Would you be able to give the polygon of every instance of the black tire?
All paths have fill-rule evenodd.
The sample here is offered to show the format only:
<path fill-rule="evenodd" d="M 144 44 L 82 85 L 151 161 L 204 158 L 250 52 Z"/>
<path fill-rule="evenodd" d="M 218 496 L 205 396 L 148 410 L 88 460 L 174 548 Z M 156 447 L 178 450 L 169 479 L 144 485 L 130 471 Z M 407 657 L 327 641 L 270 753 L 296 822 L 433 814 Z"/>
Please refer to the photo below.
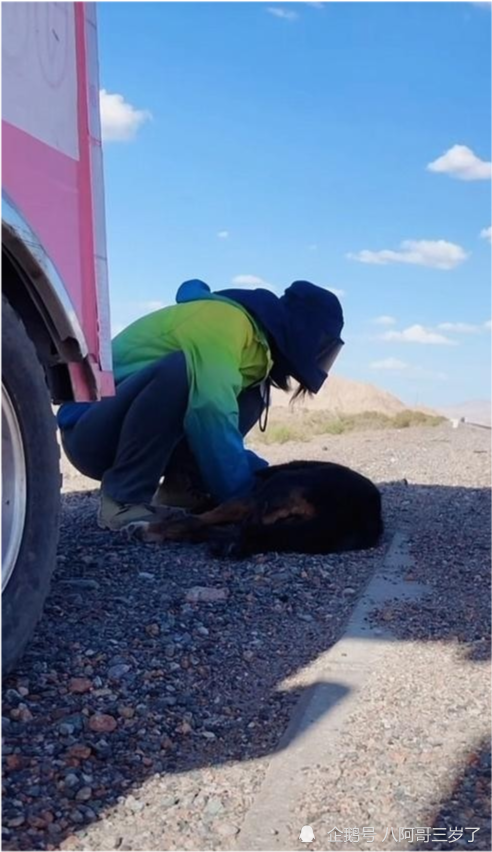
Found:
<path fill-rule="evenodd" d="M 13 567 L 2 595 L 2 665 L 4 674 L 10 672 L 21 656 L 41 615 L 55 564 L 59 532 L 60 486 L 59 448 L 56 438 L 56 428 L 47 384 L 33 344 L 23 324 L 6 299 L 2 297 L 2 384 L 8 395 L 6 408 L 11 419 L 13 410 L 19 429 L 25 462 L 25 512 L 17 558 L 9 561 Z M 5 434 L 2 443 L 2 462 L 8 451 L 4 447 Z M 2 514 L 5 510 L 6 490 L 4 484 Z"/>

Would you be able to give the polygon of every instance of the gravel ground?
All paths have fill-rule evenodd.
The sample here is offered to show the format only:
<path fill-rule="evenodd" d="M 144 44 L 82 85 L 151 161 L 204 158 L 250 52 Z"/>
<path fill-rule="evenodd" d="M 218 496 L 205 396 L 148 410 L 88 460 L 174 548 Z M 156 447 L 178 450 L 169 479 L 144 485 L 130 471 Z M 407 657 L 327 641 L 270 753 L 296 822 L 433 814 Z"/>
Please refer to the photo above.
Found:
<path fill-rule="evenodd" d="M 96 528 L 97 496 L 93 485 L 65 465 L 63 522 L 57 569 L 44 617 L 18 670 L 4 682 L 3 738 L 3 849 L 53 849 L 233 849 L 240 843 L 241 824 L 260 792 L 271 757 L 306 686 L 309 670 L 342 634 L 355 603 L 383 559 L 393 529 L 407 529 L 414 563 L 409 578 L 425 584 L 429 592 L 421 604 L 392 602 L 373 614 L 375 622 L 390 626 L 397 640 L 339 741 L 337 767 L 306 770 L 306 792 L 292 813 L 295 825 L 310 823 L 326 842 L 328 824 L 367 825 L 399 817 L 399 825 L 464 825 L 481 827 L 468 849 L 490 849 L 490 804 L 487 794 L 490 771 L 488 686 L 489 660 L 490 432 L 468 428 L 444 427 L 330 436 L 305 443 L 261 448 L 273 463 L 293 458 L 324 458 L 347 463 L 382 483 L 388 533 L 380 548 L 367 553 L 325 557 L 263 555 L 239 563 L 211 559 L 202 547 L 145 545 Z M 408 848 L 401 844 L 377 846 L 377 841 L 366 848 Z M 427 843 L 424 848 L 452 848 L 452 844 Z M 315 842 L 314 848 L 332 848 L 338 844 Z"/>

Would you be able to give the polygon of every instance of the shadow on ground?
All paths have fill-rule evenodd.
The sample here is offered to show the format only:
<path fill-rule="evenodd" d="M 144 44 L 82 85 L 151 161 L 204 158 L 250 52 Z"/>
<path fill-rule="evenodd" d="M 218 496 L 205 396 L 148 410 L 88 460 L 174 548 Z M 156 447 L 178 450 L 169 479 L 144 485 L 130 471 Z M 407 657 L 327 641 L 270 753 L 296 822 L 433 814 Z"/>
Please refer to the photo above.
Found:
<path fill-rule="evenodd" d="M 423 842 L 412 847 L 419 850 L 437 849 L 448 850 L 457 848 L 490 850 L 491 828 L 491 742 L 487 740 L 478 743 L 475 749 L 468 754 L 465 766 L 455 781 L 449 794 L 442 802 L 437 812 L 433 813 L 427 823 L 433 830 L 432 835 L 436 838 L 446 836 L 447 841 Z M 441 834 L 436 833 L 440 830 Z"/>
<path fill-rule="evenodd" d="M 388 541 L 374 551 L 326 557 L 260 555 L 243 563 L 211 559 L 203 548 L 176 545 L 160 548 L 103 532 L 95 526 L 96 495 L 91 491 L 65 495 L 58 568 L 45 612 L 34 639 L 17 671 L 4 682 L 4 849 L 55 849 L 79 828 L 101 818 L 116 801 L 136 790 L 148 778 L 266 757 L 277 749 L 294 707 L 304 691 L 298 672 L 339 640 L 357 599 L 384 557 Z M 458 643 L 472 663 L 489 659 L 490 617 L 490 509 L 489 490 L 388 484 L 383 489 L 388 528 L 408 527 L 414 563 L 409 579 L 427 584 L 428 596 L 418 602 L 388 604 L 392 611 L 377 614 L 398 639 Z M 191 603 L 186 596 L 195 585 L 222 589 L 225 599 L 212 603 Z"/>

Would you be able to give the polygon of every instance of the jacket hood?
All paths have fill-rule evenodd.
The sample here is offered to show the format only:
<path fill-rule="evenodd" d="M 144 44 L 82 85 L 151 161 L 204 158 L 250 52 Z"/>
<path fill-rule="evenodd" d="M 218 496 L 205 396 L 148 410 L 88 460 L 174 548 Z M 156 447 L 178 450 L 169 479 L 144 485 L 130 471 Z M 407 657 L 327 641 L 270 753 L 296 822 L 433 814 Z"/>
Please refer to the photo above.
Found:
<path fill-rule="evenodd" d="M 323 340 L 328 337 L 339 340 L 344 323 L 342 308 L 338 298 L 331 292 L 308 281 L 296 281 L 287 288 L 283 296 L 279 297 L 270 291 L 263 289 L 248 290 L 236 289 L 219 290 L 212 294 L 208 285 L 202 281 L 196 279 L 182 283 L 175 300 L 181 302 L 207 298 L 223 298 L 236 303 L 244 308 L 268 335 L 274 361 L 280 371 L 298 381 L 312 392 L 317 394 L 328 374 L 316 363 Z"/>

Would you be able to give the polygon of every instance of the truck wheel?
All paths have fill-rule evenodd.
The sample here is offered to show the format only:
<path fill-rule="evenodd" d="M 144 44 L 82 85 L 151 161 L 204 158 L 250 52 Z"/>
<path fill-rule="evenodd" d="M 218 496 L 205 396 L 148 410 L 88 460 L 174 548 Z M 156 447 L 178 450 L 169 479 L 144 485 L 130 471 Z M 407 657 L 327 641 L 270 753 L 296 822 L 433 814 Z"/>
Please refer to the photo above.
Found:
<path fill-rule="evenodd" d="M 21 656 L 39 618 L 49 589 L 51 575 L 55 564 L 59 527 L 60 489 L 59 452 L 50 397 L 42 368 L 33 345 L 21 321 L 6 299 L 2 297 L 2 664 L 4 673 L 9 672 Z"/>

